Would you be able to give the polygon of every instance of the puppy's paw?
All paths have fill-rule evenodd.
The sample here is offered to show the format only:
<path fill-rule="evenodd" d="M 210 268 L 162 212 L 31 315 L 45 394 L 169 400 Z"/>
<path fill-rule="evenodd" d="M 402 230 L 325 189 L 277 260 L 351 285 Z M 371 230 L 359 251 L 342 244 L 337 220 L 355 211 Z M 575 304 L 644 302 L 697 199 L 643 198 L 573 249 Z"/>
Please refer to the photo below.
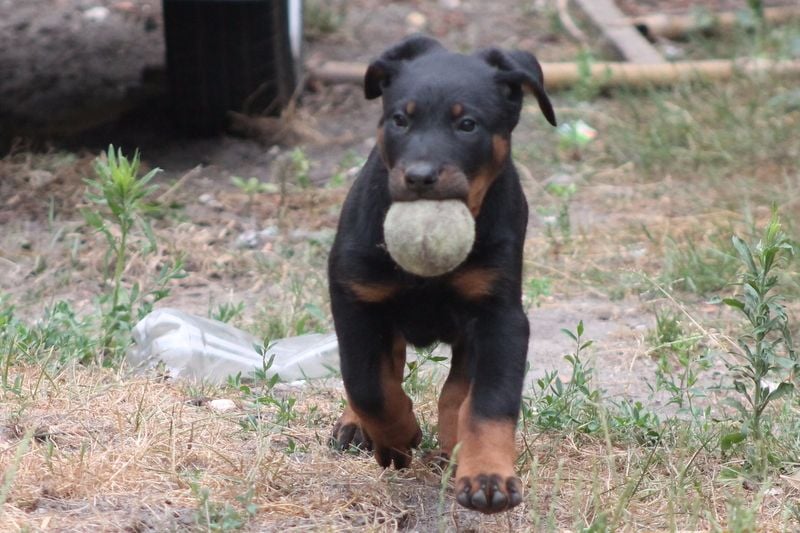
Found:
<path fill-rule="evenodd" d="M 456 484 L 456 501 L 464 507 L 488 514 L 500 512 L 513 508 L 522 502 L 522 485 L 520 479 L 515 476 L 502 476 L 498 474 L 480 474 L 473 476 L 467 476 L 459 478 Z"/>
<path fill-rule="evenodd" d="M 330 440 L 331 447 L 341 451 L 347 450 L 351 448 L 355 448 L 363 450 L 372 450 L 373 446 L 372 441 L 367 433 L 363 428 L 357 415 L 347 407 L 335 424 L 333 430 Z"/>
<path fill-rule="evenodd" d="M 405 436 L 398 439 L 392 439 L 396 442 L 376 442 L 374 445 L 374 453 L 377 463 L 386 469 L 392 465 L 397 469 L 407 468 L 410 464 L 412 459 L 412 449 L 418 447 L 422 439 L 422 433 L 418 425 L 414 421 L 415 431 Z"/>

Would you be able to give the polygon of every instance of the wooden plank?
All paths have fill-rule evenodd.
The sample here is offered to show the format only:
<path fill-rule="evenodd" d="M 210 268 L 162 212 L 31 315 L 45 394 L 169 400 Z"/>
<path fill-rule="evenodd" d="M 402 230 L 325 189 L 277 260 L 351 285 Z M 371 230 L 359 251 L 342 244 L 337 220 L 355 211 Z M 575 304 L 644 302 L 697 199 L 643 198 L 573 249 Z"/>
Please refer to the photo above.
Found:
<path fill-rule="evenodd" d="M 607 62 L 591 63 L 590 68 L 591 81 L 601 87 L 642 87 L 668 85 L 694 79 L 725 80 L 740 75 L 751 75 L 766 74 L 780 76 L 800 76 L 800 60 L 786 60 L 742 59 L 740 60 L 712 60 L 649 64 L 635 64 L 623 62 Z M 310 83 L 362 83 L 368 65 L 361 63 L 329 62 L 307 66 Z M 551 90 L 566 88 L 585 78 L 581 65 L 570 62 L 542 63 L 546 89 Z"/>
<path fill-rule="evenodd" d="M 655 35 L 672 39 L 681 37 L 692 31 L 704 31 L 708 30 L 720 32 L 729 30 L 739 23 L 740 12 L 721 12 L 710 14 L 708 18 L 690 14 L 655 14 L 638 17 L 625 18 L 617 23 L 621 25 L 631 24 L 651 35 Z M 764 7 L 764 21 L 769 24 L 778 24 L 800 18 L 800 6 Z"/>
<path fill-rule="evenodd" d="M 644 88 L 654 86 L 666 86 L 693 80 L 713 80 L 724 81 L 743 75 L 800 76 L 800 60 L 740 59 L 742 60 L 708 60 L 643 64 L 636 64 L 625 62 L 594 63 L 590 66 L 591 80 L 600 87 L 621 87 Z M 576 84 L 584 75 L 576 63 L 543 63 L 542 67 L 545 80 L 545 85 L 548 90 L 561 89 Z"/>
<path fill-rule="evenodd" d="M 622 23 L 626 18 L 616 5 L 613 0 L 574 0 L 604 35 L 622 55 L 627 61 L 637 64 L 657 64 L 666 62 L 663 56 L 631 25 Z"/>

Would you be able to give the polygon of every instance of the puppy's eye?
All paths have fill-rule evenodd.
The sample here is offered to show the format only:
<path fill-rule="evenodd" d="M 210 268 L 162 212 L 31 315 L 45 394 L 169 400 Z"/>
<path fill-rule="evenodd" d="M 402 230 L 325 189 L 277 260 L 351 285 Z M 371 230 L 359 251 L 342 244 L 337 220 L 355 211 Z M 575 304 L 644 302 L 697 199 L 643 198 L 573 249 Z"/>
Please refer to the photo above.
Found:
<path fill-rule="evenodd" d="M 404 115 L 400 113 L 395 113 L 392 117 L 393 124 L 399 128 L 405 128 L 409 126 L 408 118 Z"/>
<path fill-rule="evenodd" d="M 459 131 L 465 132 L 469 133 L 475 131 L 477 124 L 475 120 L 467 118 L 464 118 L 458 122 L 457 126 Z"/>

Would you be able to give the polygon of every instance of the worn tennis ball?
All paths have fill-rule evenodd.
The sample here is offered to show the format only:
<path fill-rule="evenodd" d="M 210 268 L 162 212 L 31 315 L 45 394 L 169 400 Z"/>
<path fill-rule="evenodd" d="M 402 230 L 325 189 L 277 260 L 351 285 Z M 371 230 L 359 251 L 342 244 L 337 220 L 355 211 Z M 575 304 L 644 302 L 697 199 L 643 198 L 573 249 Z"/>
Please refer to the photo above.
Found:
<path fill-rule="evenodd" d="M 435 201 L 431 200 L 418 200 L 409 202 L 396 202 L 391 205 L 384 221 L 384 236 L 388 252 L 395 262 L 406 271 L 420 276 L 429 277 L 439 276 L 453 270 L 465 260 L 473 246 L 475 238 L 475 222 L 468 208 L 463 202 L 456 200 Z"/>

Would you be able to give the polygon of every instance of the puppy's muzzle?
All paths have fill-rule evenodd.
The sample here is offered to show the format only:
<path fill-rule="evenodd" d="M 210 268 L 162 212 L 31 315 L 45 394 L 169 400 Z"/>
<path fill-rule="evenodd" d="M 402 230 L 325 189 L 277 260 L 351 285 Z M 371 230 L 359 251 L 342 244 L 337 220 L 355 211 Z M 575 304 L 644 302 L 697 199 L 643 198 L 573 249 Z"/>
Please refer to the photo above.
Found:
<path fill-rule="evenodd" d="M 413 161 L 405 164 L 399 164 L 390 170 L 389 187 L 392 201 L 414 201 L 419 199 L 442 200 L 455 199 L 466 201 L 469 191 L 469 182 L 466 175 L 458 167 L 448 164 L 441 165 L 426 161 Z"/>

